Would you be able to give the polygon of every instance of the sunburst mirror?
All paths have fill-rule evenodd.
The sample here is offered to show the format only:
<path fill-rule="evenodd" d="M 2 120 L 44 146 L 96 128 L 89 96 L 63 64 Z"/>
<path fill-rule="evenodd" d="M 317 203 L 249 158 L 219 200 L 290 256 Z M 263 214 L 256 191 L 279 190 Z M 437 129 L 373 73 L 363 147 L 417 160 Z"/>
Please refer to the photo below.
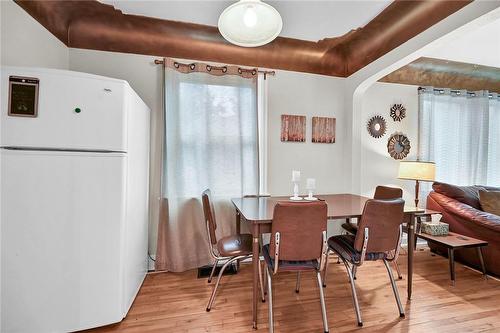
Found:
<path fill-rule="evenodd" d="M 367 125 L 367 129 L 370 135 L 375 138 L 379 138 L 385 135 L 387 127 L 387 124 L 385 119 L 381 116 L 377 115 L 378 116 L 374 116 L 368 121 Z"/>
<path fill-rule="evenodd" d="M 411 146 L 410 141 L 406 135 L 399 133 L 395 133 L 389 138 L 387 146 L 389 155 L 397 160 L 404 159 L 409 154 Z"/>
<path fill-rule="evenodd" d="M 394 121 L 398 121 L 400 122 L 406 115 L 406 108 L 402 105 L 404 104 L 393 104 L 391 108 L 390 109 L 390 115 Z"/>

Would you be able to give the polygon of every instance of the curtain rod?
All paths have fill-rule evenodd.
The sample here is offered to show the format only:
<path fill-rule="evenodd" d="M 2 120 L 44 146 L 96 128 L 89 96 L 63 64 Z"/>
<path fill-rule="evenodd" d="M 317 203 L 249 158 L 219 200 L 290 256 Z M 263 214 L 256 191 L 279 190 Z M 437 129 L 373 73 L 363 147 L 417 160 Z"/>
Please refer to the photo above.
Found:
<path fill-rule="evenodd" d="M 257 70 L 258 73 L 263 73 L 264 75 L 264 77 L 268 75 L 275 76 L 275 71 L 269 71 Z M 164 64 L 164 60 L 162 59 L 155 59 L 154 62 L 156 65 L 160 65 Z"/>
<path fill-rule="evenodd" d="M 442 94 L 448 89 L 442 88 L 433 88 L 434 93 L 435 92 L 440 92 L 438 93 Z M 460 95 L 463 90 L 451 89 L 449 89 L 450 93 L 456 93 L 454 94 Z M 476 96 L 476 92 L 466 91 L 466 94 L 472 96 L 470 97 L 474 97 Z M 428 89 L 424 87 L 419 87 L 418 89 L 419 93 L 421 91 L 425 91 Z M 489 93 L 488 96 L 488 98 L 493 98 L 493 94 Z"/>

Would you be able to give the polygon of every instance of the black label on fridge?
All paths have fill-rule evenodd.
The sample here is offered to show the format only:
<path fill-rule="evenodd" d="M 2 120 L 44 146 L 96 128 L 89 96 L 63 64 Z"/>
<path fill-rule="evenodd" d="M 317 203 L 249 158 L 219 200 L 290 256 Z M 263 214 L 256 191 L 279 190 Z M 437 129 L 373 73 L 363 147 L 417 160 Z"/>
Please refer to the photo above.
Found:
<path fill-rule="evenodd" d="M 38 97 L 39 79 L 26 77 L 10 76 L 9 79 L 9 97 L 8 116 L 37 117 L 38 109 Z"/>

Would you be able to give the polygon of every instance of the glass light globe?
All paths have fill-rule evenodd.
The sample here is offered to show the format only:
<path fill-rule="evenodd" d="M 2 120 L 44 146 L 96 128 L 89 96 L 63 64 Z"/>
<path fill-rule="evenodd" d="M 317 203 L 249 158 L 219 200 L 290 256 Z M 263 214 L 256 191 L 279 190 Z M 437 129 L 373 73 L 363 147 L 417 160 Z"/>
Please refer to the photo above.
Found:
<path fill-rule="evenodd" d="M 240 0 L 225 9 L 219 18 L 218 25 L 219 31 L 226 40 L 233 44 L 244 47 L 255 47 L 264 45 L 272 41 L 278 36 L 282 29 L 282 19 L 278 11 L 273 7 L 259 0 Z"/>
<path fill-rule="evenodd" d="M 245 10 L 244 16 L 243 17 L 243 21 L 246 26 L 250 28 L 254 27 L 257 23 L 257 13 L 256 15 L 254 8 L 253 10 L 253 6 L 249 5 Z"/>

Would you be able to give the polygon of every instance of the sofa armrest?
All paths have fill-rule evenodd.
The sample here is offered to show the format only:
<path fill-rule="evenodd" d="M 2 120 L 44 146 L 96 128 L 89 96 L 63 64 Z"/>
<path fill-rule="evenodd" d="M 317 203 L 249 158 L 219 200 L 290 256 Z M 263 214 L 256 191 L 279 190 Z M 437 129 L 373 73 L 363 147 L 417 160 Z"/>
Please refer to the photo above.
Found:
<path fill-rule="evenodd" d="M 429 195 L 431 198 L 433 200 L 443 208 L 447 213 L 474 223 L 478 225 L 496 232 L 500 232 L 500 216 L 499 216 L 479 210 L 457 200 L 448 197 L 439 193 L 431 192 Z"/>

